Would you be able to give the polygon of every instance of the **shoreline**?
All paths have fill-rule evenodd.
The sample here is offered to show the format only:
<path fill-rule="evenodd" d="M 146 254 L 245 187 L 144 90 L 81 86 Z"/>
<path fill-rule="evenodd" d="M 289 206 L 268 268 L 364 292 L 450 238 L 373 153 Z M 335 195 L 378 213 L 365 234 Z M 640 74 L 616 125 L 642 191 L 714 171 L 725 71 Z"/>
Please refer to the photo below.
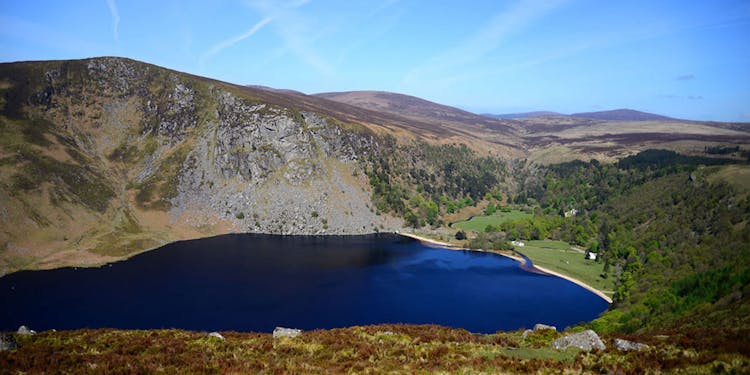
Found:
<path fill-rule="evenodd" d="M 500 255 L 514 260 L 518 262 L 522 265 L 526 265 L 526 260 L 520 257 L 504 254 L 500 252 L 481 249 L 476 249 L 462 248 L 443 242 L 424 237 L 411 233 L 396 232 L 396 234 L 416 240 L 428 245 L 435 246 L 451 250 L 463 250 L 484 252 L 488 252 Z M 582 281 L 566 275 L 536 265 L 532 263 L 531 272 L 538 271 L 539 273 L 564 279 L 584 288 L 605 300 L 608 304 L 612 304 L 613 300 L 603 292 L 587 284 Z"/>

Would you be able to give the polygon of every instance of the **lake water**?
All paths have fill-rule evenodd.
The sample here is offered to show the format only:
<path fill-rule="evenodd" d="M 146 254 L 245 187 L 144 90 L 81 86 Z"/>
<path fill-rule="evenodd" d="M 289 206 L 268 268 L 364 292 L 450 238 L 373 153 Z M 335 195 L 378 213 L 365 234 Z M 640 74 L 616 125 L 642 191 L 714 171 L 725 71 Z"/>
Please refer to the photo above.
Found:
<path fill-rule="evenodd" d="M 512 260 L 495 254 L 430 248 L 414 240 L 391 234 L 360 236 L 286 236 L 236 234 L 174 243 L 120 262 L 96 268 L 68 268 L 45 271 L 23 271 L 0 278 L 0 330 L 16 330 L 22 323 L 36 330 L 112 327 L 133 329 L 174 328 L 208 331 L 226 330 L 268 332 L 278 325 L 304 329 L 329 328 L 382 323 L 432 323 L 486 333 L 532 326 L 536 323 L 552 324 L 560 328 L 595 318 L 609 306 L 601 298 L 566 280 L 524 271 Z"/>

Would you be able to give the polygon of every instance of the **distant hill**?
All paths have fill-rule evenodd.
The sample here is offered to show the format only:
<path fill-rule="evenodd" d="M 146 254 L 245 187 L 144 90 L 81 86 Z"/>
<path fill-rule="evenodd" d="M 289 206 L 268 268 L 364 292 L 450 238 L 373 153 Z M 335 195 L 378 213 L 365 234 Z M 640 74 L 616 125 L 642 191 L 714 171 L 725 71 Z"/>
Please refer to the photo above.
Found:
<path fill-rule="evenodd" d="M 254 89 L 274 92 L 281 93 L 299 95 L 305 95 L 305 94 L 299 91 L 287 89 L 277 89 L 272 87 L 261 85 L 245 85 L 245 87 L 246 87 Z"/>
<path fill-rule="evenodd" d="M 632 121 L 656 121 L 675 120 L 672 118 L 656 114 L 655 114 L 629 109 L 618 109 L 614 110 L 592 112 L 576 113 L 569 116 L 590 119 L 605 120 Z"/>
<path fill-rule="evenodd" d="M 348 92 L 333 92 L 314 94 L 314 96 L 322 97 L 331 100 L 373 110 L 383 111 L 410 117 L 436 117 L 454 120 L 464 120 L 468 119 L 475 120 L 479 116 L 475 114 L 452 107 L 436 103 L 416 97 L 397 93 L 378 91 L 350 91 Z"/>
<path fill-rule="evenodd" d="M 532 118 L 538 117 L 561 116 L 567 116 L 558 112 L 550 111 L 533 111 L 531 112 L 516 113 L 502 114 L 488 114 L 490 113 L 480 114 L 483 116 L 498 119 L 509 119 Z"/>
<path fill-rule="evenodd" d="M 514 136 L 515 131 L 510 125 L 500 120 L 479 115 L 453 107 L 436 103 L 412 96 L 397 93 L 378 91 L 350 91 L 348 92 L 333 92 L 313 94 L 313 96 L 370 110 L 400 116 L 422 122 L 438 124 L 445 128 L 460 132 L 485 132 L 489 129 L 496 134 L 507 135 L 494 140 L 498 143 L 508 142 L 507 136 Z"/>

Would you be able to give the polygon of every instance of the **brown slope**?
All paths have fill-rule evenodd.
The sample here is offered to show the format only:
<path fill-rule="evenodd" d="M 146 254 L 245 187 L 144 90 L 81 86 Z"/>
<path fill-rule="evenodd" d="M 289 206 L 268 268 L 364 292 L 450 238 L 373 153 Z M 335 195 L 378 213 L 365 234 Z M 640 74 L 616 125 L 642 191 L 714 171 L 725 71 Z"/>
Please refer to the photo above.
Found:
<path fill-rule="evenodd" d="M 519 143 L 513 121 L 494 119 L 408 95 L 379 91 L 352 91 L 348 92 L 334 92 L 313 94 L 313 96 L 362 108 L 390 114 L 411 119 L 416 121 L 437 124 L 454 131 L 467 132 L 477 137 L 494 140 L 502 144 L 513 145 Z"/>

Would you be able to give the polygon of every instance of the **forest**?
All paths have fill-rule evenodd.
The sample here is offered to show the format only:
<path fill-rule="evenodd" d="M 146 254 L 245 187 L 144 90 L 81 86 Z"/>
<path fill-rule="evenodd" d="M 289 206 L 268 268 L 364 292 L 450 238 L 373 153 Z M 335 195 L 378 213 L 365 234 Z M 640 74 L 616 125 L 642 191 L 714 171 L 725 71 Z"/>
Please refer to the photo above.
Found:
<path fill-rule="evenodd" d="M 750 314 L 750 204 L 748 187 L 735 183 L 722 172 L 723 165 L 747 165 L 746 159 L 728 158 L 722 150 L 712 150 L 718 157 L 688 156 L 665 150 L 647 150 L 612 164 L 578 161 L 546 166 L 523 163 L 511 165 L 489 158 L 478 157 L 464 146 L 451 145 L 433 146 L 415 144 L 373 159 L 368 173 L 377 210 L 403 216 L 407 224 L 416 228 L 429 225 L 435 228 L 445 224 L 440 217 L 470 205 L 485 207 L 484 213 L 489 214 L 512 207 L 534 213 L 531 217 L 506 222 L 467 236 L 469 247 L 510 251 L 512 240 L 561 240 L 598 254 L 597 261 L 604 264 L 603 278 L 614 278 L 614 304 L 600 318 L 588 324 L 601 332 L 632 332 L 655 327 L 665 327 L 688 323 L 703 326 L 719 326 L 729 321 L 747 325 Z M 565 217 L 564 213 L 575 208 L 577 215 Z"/>

